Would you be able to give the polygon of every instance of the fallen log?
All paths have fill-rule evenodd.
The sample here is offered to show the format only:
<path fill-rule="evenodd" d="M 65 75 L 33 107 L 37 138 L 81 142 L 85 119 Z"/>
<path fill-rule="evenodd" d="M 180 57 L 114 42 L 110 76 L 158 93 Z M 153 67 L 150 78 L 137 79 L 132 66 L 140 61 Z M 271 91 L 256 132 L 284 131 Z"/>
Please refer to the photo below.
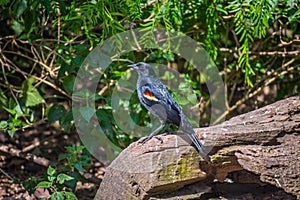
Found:
<path fill-rule="evenodd" d="M 197 136 L 207 147 L 211 146 L 210 157 L 212 163 L 208 163 L 199 157 L 194 147 L 187 143 L 185 137 L 180 135 L 162 135 L 163 143 L 154 138 L 144 144 L 133 143 L 116 158 L 107 169 L 104 177 L 95 199 L 183 199 L 216 198 L 220 197 L 252 199 L 276 199 L 293 199 L 300 198 L 300 97 L 296 96 L 285 99 L 251 112 L 231 118 L 223 123 L 215 126 L 195 129 Z"/>

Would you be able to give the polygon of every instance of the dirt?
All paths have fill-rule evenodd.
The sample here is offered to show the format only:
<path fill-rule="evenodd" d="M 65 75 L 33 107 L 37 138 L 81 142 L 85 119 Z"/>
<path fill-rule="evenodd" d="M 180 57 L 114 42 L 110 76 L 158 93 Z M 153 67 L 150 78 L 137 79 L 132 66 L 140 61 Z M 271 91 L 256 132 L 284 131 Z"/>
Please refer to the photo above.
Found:
<path fill-rule="evenodd" d="M 17 199 L 37 199 L 36 193 L 32 194 L 23 187 L 22 182 L 31 178 L 43 178 L 47 171 L 47 167 L 39 165 L 26 157 L 27 154 L 31 154 L 37 156 L 37 160 L 39 159 L 46 158 L 53 165 L 57 160 L 59 155 L 66 152 L 65 146 L 69 146 L 73 144 L 80 145 L 80 139 L 76 132 L 74 131 L 69 134 L 63 132 L 45 123 L 36 127 L 28 129 L 24 131 L 18 131 L 12 139 L 5 132 L 0 132 L 0 146 L 5 147 L 3 146 L 9 147 L 10 151 L 5 153 L 0 150 L 0 199 L 12 200 Z M 91 156 L 93 164 L 91 167 L 85 168 L 90 176 L 93 176 L 93 181 L 89 181 L 85 182 L 79 181 L 76 186 L 76 190 L 75 194 L 78 199 L 82 200 L 89 199 L 93 199 L 96 193 L 104 174 L 105 168 L 101 163 Z M 11 152 L 18 150 L 22 152 L 21 156 L 17 156 Z"/>

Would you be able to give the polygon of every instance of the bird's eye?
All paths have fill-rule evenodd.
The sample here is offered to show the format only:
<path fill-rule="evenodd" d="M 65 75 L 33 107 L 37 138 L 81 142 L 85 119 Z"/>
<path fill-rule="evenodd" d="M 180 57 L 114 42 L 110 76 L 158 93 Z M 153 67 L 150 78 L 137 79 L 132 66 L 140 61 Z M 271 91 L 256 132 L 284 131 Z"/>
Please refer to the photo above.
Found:
<path fill-rule="evenodd" d="M 136 65 L 137 67 L 141 66 L 141 63 L 137 63 Z"/>

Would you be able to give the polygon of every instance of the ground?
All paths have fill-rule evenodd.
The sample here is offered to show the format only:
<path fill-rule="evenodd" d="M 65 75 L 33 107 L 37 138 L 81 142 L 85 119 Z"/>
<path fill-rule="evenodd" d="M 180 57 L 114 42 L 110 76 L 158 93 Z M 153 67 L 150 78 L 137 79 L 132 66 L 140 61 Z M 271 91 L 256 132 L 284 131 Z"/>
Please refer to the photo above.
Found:
<path fill-rule="evenodd" d="M 18 131 L 12 139 L 7 133 L 0 132 L 0 141 L 2 148 L 9 147 L 9 152 L 0 151 L 0 199 L 12 200 L 17 199 L 37 199 L 33 194 L 29 194 L 22 185 L 22 181 L 23 181 L 31 177 L 43 177 L 47 169 L 45 166 L 41 166 L 26 158 L 22 155 L 33 154 L 41 158 L 46 158 L 52 163 L 57 161 L 59 154 L 67 152 L 63 146 L 69 146 L 73 144 L 80 145 L 80 141 L 79 137 L 75 131 L 68 134 L 54 128 L 45 123 L 37 127 L 28 129 L 24 131 Z M 93 164 L 92 167 L 87 168 L 89 176 L 93 176 L 94 181 L 84 183 L 82 182 L 78 182 L 75 193 L 78 199 L 93 199 L 99 186 L 105 170 L 102 164 L 92 157 Z M 11 152 L 21 150 L 20 157 Z"/>

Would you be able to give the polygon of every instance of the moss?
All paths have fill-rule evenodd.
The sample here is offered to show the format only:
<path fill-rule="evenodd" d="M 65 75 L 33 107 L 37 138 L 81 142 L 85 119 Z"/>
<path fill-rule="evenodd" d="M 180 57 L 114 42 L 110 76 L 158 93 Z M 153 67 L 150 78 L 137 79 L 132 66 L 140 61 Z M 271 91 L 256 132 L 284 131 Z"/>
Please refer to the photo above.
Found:
<path fill-rule="evenodd" d="M 199 178 L 200 172 L 198 164 L 199 162 L 197 158 L 196 154 L 193 153 L 192 155 L 187 153 L 188 157 L 182 157 L 178 159 L 178 160 L 171 163 L 167 166 L 163 167 L 157 174 L 157 180 L 155 180 L 161 183 L 161 184 L 165 183 L 165 184 L 184 181 L 186 180 L 190 180 L 195 178 Z"/>

